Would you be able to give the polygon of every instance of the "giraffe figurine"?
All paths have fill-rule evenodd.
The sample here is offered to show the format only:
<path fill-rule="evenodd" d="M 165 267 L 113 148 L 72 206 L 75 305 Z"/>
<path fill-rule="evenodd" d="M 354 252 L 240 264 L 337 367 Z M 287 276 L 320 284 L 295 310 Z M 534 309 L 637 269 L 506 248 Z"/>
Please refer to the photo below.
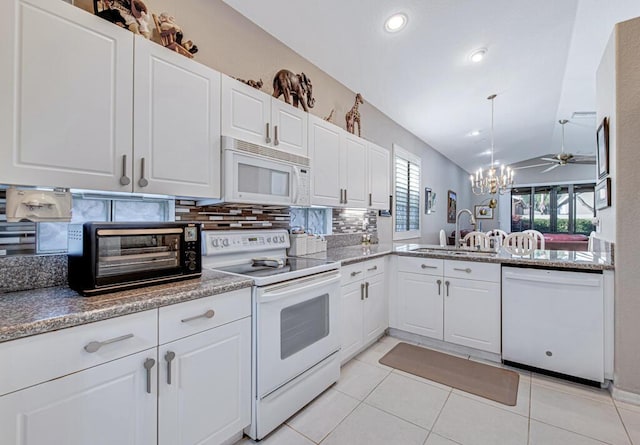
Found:
<path fill-rule="evenodd" d="M 361 117 L 358 109 L 359 105 L 364 103 L 363 99 L 360 93 L 356 94 L 354 106 L 346 114 L 346 128 L 349 133 L 355 134 L 355 125 L 357 122 L 358 128 L 358 136 L 361 136 Z"/>

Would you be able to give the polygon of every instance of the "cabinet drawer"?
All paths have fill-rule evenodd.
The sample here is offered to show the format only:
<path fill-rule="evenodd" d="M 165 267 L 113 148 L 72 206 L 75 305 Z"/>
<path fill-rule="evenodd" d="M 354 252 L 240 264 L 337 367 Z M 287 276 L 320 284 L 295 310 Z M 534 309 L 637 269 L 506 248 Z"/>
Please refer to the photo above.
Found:
<path fill-rule="evenodd" d="M 251 316 L 251 289 L 243 289 L 164 307 L 159 309 L 159 345 L 181 338 L 218 326 L 246 317 Z"/>
<path fill-rule="evenodd" d="M 370 277 L 381 274 L 385 273 L 385 263 L 386 257 L 381 257 L 383 258 L 378 258 L 367 261 L 362 264 L 365 270 L 365 277 Z"/>
<path fill-rule="evenodd" d="M 361 281 L 364 277 L 365 273 L 365 263 L 361 262 L 350 265 L 341 267 L 341 286 L 349 285 L 349 284 Z"/>
<path fill-rule="evenodd" d="M 0 355 L 4 363 L 3 377 L 0 381 L 0 395 L 56 378 L 157 346 L 157 309 L 142 312 L 16 340 L 0 344 Z M 93 351 L 89 353 L 85 348 Z"/>
<path fill-rule="evenodd" d="M 400 272 L 417 273 L 431 275 L 436 275 L 443 276 L 443 259 L 426 258 L 399 256 L 398 259 L 398 271 Z"/>
<path fill-rule="evenodd" d="M 444 276 L 449 277 L 467 279 L 491 282 L 500 282 L 501 271 L 500 270 L 500 264 L 485 263 L 470 261 L 460 261 L 444 260 Z"/>

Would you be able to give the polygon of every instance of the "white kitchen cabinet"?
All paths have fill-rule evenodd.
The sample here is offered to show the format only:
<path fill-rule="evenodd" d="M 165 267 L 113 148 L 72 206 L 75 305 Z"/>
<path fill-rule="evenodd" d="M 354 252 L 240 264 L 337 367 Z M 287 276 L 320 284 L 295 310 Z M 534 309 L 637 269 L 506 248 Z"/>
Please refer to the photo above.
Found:
<path fill-rule="evenodd" d="M 227 441 L 251 423 L 251 318 L 249 317 L 163 345 L 159 349 L 159 444 L 212 445 Z"/>
<path fill-rule="evenodd" d="M 152 445 L 157 443 L 157 378 L 156 349 L 153 348 L 79 372 L 0 397 L 0 444 L 42 445 L 55 444 L 74 445 L 108 445 L 119 444 Z M 152 360 L 153 365 L 148 372 L 144 365 L 147 360 Z"/>
<path fill-rule="evenodd" d="M 3 62 L 0 66 L 0 141 L 0 183 L 69 187 L 131 192 L 131 185 L 120 183 L 124 166 L 131 161 L 132 141 L 134 37 L 132 33 L 62 1 L 38 0 L 10 0 L 3 3 L 4 9 L 0 19 L 0 26 L 3 30 L 0 46 Z"/>
<path fill-rule="evenodd" d="M 342 276 L 341 301 L 341 364 L 345 363 L 381 336 L 389 325 L 385 275 L 385 257 L 343 267 L 341 271 Z"/>
<path fill-rule="evenodd" d="M 605 365 L 604 336 L 604 284 L 603 275 L 595 273 L 504 267 L 503 272 L 503 359 L 514 362 L 603 383 Z"/>
<path fill-rule="evenodd" d="M 223 74 L 222 79 L 222 134 L 248 142 L 281 150 L 291 154 L 308 157 L 308 113 L 256 89 Z"/>
<path fill-rule="evenodd" d="M 314 116 L 309 116 L 309 155 L 311 159 L 312 180 L 311 197 L 311 204 L 338 207 L 388 209 L 390 190 L 390 152 L 349 133 L 332 124 Z"/>
<path fill-rule="evenodd" d="M 137 35 L 135 40 L 134 117 L 134 167 L 132 177 L 134 191 L 139 192 L 215 198 L 220 198 L 220 76 L 218 72 Z"/>
<path fill-rule="evenodd" d="M 443 340 L 443 312 L 444 308 L 443 287 L 444 277 L 431 275 L 402 272 L 397 273 L 396 289 L 397 311 L 398 322 L 396 328 L 405 331 L 440 340 Z"/>
<path fill-rule="evenodd" d="M 367 162 L 368 186 L 369 194 L 367 207 L 372 209 L 383 210 L 389 209 L 390 205 L 391 185 L 391 156 L 390 151 L 369 142 L 368 147 L 368 158 Z"/>

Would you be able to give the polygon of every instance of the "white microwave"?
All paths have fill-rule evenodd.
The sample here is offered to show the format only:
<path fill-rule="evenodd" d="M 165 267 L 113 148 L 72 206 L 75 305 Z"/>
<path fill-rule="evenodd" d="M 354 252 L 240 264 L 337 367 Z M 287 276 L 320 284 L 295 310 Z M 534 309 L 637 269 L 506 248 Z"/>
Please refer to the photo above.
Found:
<path fill-rule="evenodd" d="M 245 203 L 294 206 L 310 206 L 310 170 L 308 158 L 265 147 L 228 137 L 222 136 L 223 160 L 223 187 L 224 201 L 235 203 Z"/>

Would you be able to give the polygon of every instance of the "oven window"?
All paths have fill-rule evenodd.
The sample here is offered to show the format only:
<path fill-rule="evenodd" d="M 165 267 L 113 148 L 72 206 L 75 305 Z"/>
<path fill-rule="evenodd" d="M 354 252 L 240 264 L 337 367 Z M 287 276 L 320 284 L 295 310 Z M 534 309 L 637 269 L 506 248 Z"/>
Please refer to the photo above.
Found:
<path fill-rule="evenodd" d="M 247 193 L 287 197 L 289 196 L 290 173 L 287 171 L 277 170 L 240 163 L 238 165 L 238 190 L 242 193 Z"/>
<path fill-rule="evenodd" d="M 280 316 L 281 332 L 280 331 L 281 351 L 281 361 L 315 343 L 321 339 L 329 335 L 330 326 L 329 321 L 330 310 L 329 305 L 329 294 L 326 293 L 318 297 L 282 309 Z"/>
<path fill-rule="evenodd" d="M 179 268 L 180 248 L 180 234 L 155 234 L 153 235 L 121 236 L 107 236 L 98 238 L 98 255 L 99 253 L 97 272 L 98 277 L 104 277 L 136 272 L 147 272 L 175 268 Z"/>

